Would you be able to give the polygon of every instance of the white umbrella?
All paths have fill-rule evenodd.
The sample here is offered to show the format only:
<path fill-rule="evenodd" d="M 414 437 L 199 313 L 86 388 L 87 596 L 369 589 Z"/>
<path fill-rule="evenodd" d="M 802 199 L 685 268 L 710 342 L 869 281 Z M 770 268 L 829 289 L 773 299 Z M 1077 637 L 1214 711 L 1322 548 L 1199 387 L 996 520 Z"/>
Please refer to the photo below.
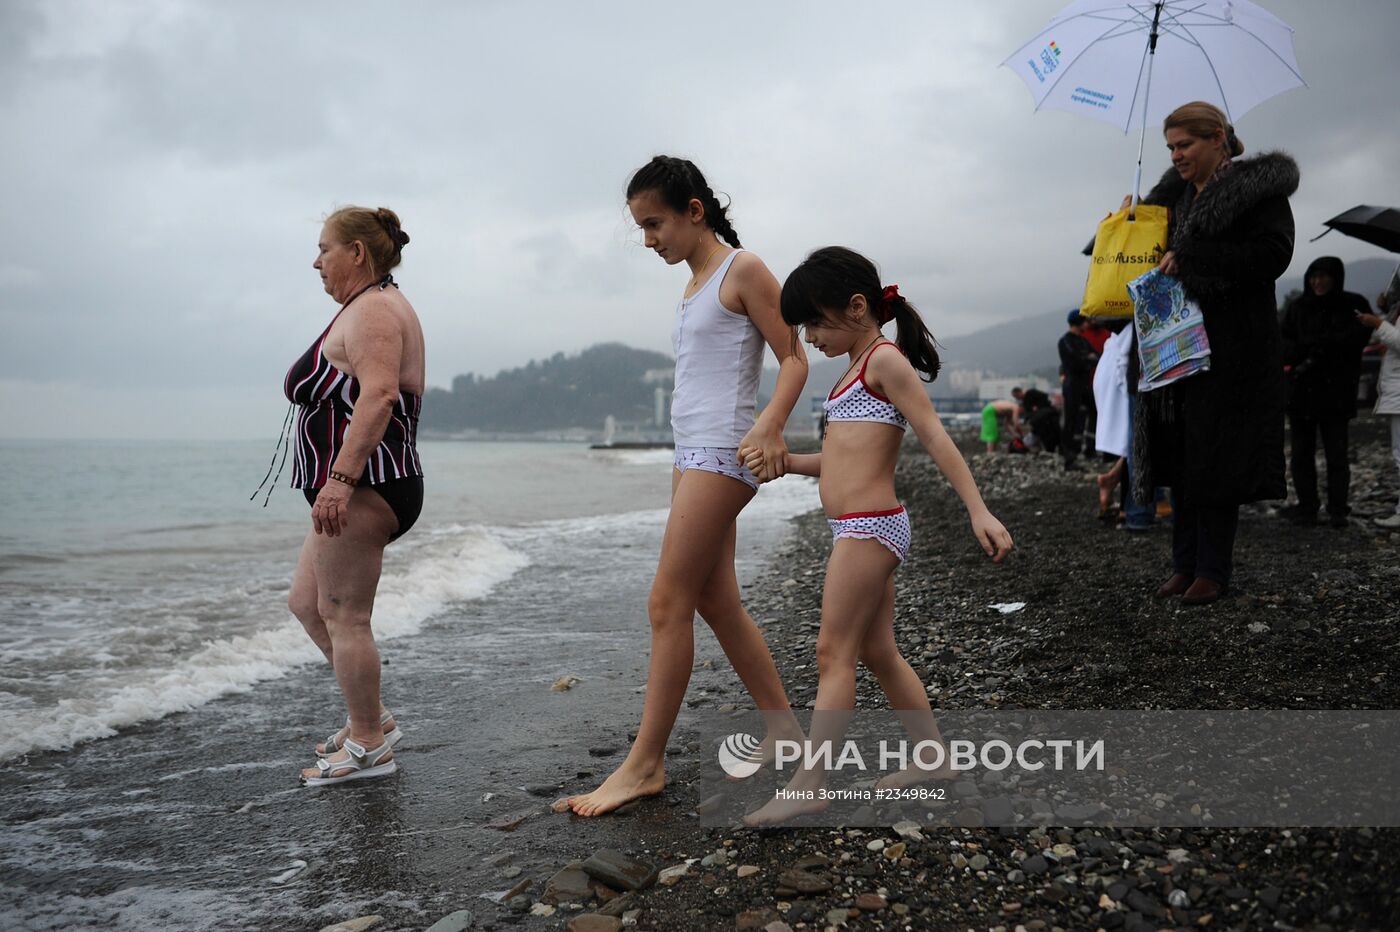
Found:
<path fill-rule="evenodd" d="M 1134 205 L 1140 188 L 1142 152 L 1148 122 L 1158 122 L 1179 105 L 1198 99 L 1219 105 L 1232 122 L 1263 101 L 1305 83 L 1298 70 L 1291 27 L 1249 0 L 1165 0 L 1161 2 L 1132 2 L 1128 0 L 1079 0 L 1055 15 L 1044 29 L 1003 62 L 1025 81 L 1036 101 L 1036 109 L 1049 108 L 1085 114 L 1128 130 L 1137 123 L 1142 131 L 1134 189 Z"/>

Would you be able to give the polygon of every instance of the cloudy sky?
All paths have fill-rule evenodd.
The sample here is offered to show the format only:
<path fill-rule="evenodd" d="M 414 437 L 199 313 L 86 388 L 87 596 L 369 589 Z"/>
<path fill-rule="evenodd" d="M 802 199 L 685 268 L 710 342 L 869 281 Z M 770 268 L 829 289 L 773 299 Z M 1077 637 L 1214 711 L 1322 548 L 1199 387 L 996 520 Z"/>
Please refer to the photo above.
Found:
<path fill-rule="evenodd" d="M 621 196 L 630 173 L 657 151 L 693 157 L 718 189 L 732 196 L 736 229 L 781 278 L 812 247 L 839 242 L 865 251 L 922 309 L 941 338 L 1078 302 L 1086 267 L 1077 247 L 1130 187 L 1138 137 L 1064 112 L 1034 112 L 1029 92 L 1001 62 L 1060 8 L 1061 0 L 973 3 L 712 2 L 704 5 L 619 2 L 257 2 L 4 0 L 0 8 L 0 437 L 273 437 L 282 418 L 281 375 L 335 311 L 311 267 L 321 216 L 340 203 L 393 206 L 413 238 L 398 276 L 428 334 L 430 385 L 612 340 L 668 352 L 671 311 L 686 276 L 641 248 Z M 1397 120 L 1399 5 L 1392 0 L 1262 0 L 1296 30 L 1297 59 L 1310 86 L 1273 98 L 1236 121 L 1250 151 L 1284 147 L 1300 160 L 1304 182 L 1292 204 L 1301 237 L 1293 274 L 1324 250 L 1349 260 L 1384 254 L 1336 234 L 1309 246 L 1322 220 L 1358 203 L 1400 203 L 1400 124 Z M 1159 137 L 1150 132 L 1145 178 L 1168 167 Z"/>

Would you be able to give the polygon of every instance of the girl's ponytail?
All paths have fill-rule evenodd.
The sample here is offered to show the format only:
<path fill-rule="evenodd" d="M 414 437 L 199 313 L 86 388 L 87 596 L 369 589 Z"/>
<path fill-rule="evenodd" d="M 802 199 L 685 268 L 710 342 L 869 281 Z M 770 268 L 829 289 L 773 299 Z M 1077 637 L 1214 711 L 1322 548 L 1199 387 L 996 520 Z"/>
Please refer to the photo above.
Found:
<path fill-rule="evenodd" d="M 936 342 L 914 307 L 899 293 L 897 285 L 889 285 L 883 289 L 877 306 L 880 325 L 892 320 L 896 323 L 896 343 L 913 367 L 927 376 L 923 381 L 931 382 L 936 379 L 941 366 Z"/>

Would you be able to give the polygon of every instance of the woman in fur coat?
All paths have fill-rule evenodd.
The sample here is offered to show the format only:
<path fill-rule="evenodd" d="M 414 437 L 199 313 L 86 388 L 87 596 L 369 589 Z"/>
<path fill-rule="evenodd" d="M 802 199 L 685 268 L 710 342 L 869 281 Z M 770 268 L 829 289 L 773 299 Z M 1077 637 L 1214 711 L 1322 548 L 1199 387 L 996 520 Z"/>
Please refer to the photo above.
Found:
<path fill-rule="evenodd" d="M 1211 104 L 1196 101 L 1174 110 L 1163 123 L 1173 165 L 1143 202 L 1170 207 L 1168 248 L 1158 267 L 1180 279 L 1188 296 L 1200 307 L 1211 351 L 1210 369 L 1138 397 L 1135 424 L 1135 459 L 1148 464 L 1135 484 L 1139 500 L 1146 500 L 1153 486 L 1170 486 L 1174 499 L 1172 574 L 1156 591 L 1159 598 L 1181 596 L 1184 605 L 1213 602 L 1227 590 L 1233 567 L 1233 550 L 1240 504 L 1286 497 L 1283 442 L 1285 398 L 1274 282 L 1292 262 L 1295 227 L 1288 200 L 1299 184 L 1295 160 L 1279 151 L 1239 160 L 1245 149 L 1223 113 Z"/>

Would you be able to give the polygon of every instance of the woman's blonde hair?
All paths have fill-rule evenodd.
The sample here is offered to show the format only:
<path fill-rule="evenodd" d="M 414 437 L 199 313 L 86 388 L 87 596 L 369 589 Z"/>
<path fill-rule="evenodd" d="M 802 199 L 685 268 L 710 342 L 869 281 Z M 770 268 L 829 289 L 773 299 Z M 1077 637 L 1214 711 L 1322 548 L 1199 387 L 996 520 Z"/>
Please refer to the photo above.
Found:
<path fill-rule="evenodd" d="M 403 246 L 409 242 L 409 235 L 402 230 L 398 216 L 393 210 L 383 207 L 373 210 L 352 205 L 337 209 L 326 217 L 324 223 L 341 242 L 347 244 L 357 241 L 364 243 L 372 275 L 377 278 L 386 275 L 401 262 Z"/>
<path fill-rule="evenodd" d="M 1233 157 L 1244 154 L 1245 147 L 1237 136 L 1225 113 L 1214 105 L 1203 101 L 1195 101 L 1181 106 L 1170 113 L 1164 121 L 1163 131 L 1177 127 L 1198 138 L 1209 139 L 1221 132 L 1224 137 L 1226 154 Z"/>

